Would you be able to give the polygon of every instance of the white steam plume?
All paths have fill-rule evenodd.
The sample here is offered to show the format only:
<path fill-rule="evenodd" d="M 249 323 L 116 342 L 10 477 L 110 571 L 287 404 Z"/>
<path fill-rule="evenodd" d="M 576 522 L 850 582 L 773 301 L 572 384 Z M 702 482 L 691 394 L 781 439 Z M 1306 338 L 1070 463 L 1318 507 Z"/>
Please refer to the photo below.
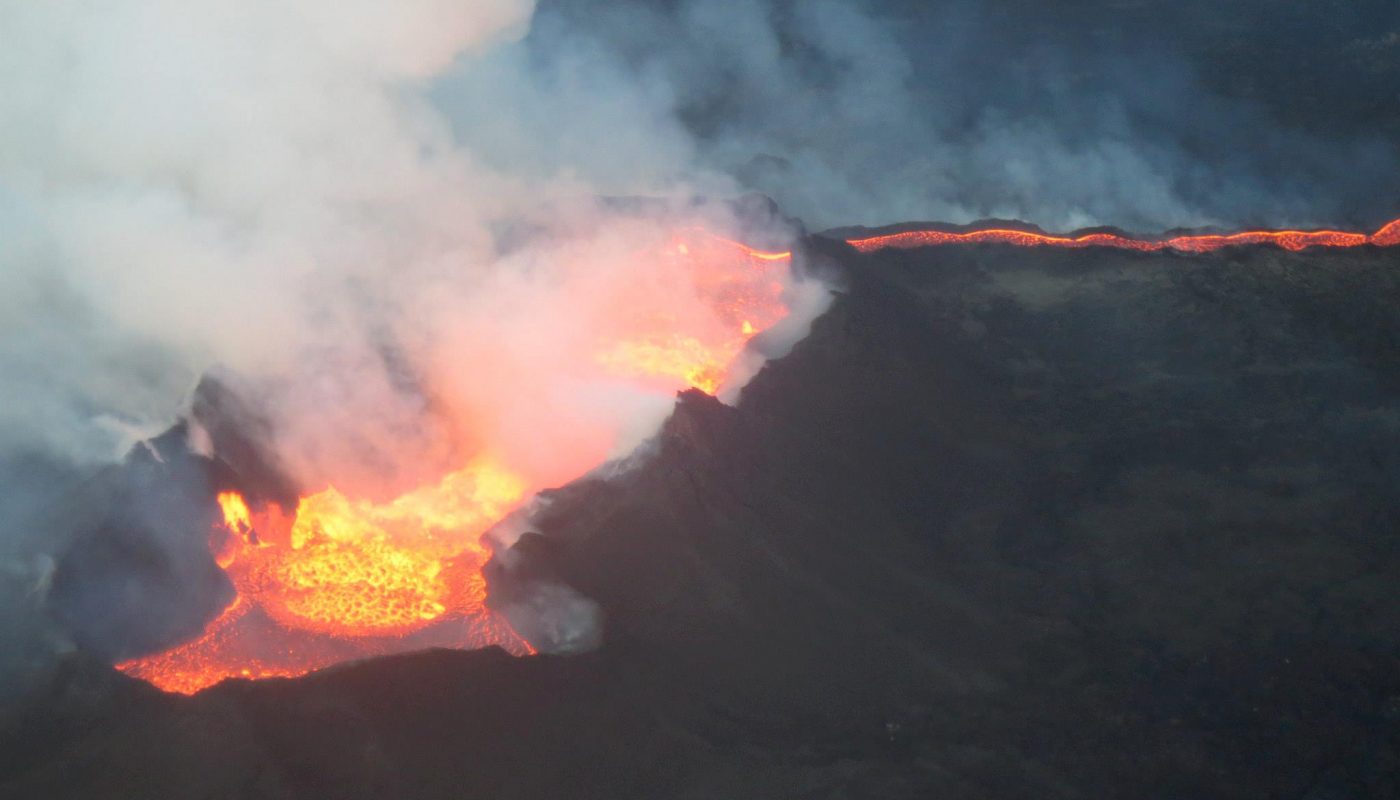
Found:
<path fill-rule="evenodd" d="M 468 156 L 453 146 L 416 88 L 459 54 L 524 30 L 532 4 L 516 0 L 464 4 L 427 0 L 399 3 L 144 2 L 7 3 L 0 7 L 0 73 L 11 79 L 0 95 L 0 281 L 6 331 L 0 365 L 12 398 L 0 411 L 0 437 L 57 448 L 76 460 L 115 455 L 126 443 L 117 426 L 98 424 L 103 416 L 141 426 L 167 420 L 199 372 L 214 362 L 254 374 L 289 368 L 313 345 L 344 333 L 346 295 L 355 279 L 372 283 L 389 272 L 481 261 L 489 250 L 488 222 L 524 196 L 507 178 L 474 168 Z"/>
<path fill-rule="evenodd" d="M 598 190 L 657 193 L 679 189 L 687 145 L 675 128 L 642 126 L 631 152 L 642 162 L 652 153 L 669 167 L 598 187 L 530 164 L 483 166 L 454 137 L 430 96 L 435 77 L 449 69 L 490 72 L 484 54 L 526 32 L 534 5 L 527 0 L 298 3 L 122 1 L 0 4 L 0 73 L 9 78 L 0 100 L 0 366 L 9 397 L 0 407 L 0 448 L 41 450 L 76 462 L 106 461 L 171 420 L 196 377 L 215 365 L 243 378 L 273 411 L 285 456 L 301 477 L 389 491 L 457 466 L 462 450 L 513 446 L 533 477 L 565 478 L 578 460 L 556 456 L 572 447 L 607 454 L 606 438 L 634 442 L 663 411 L 654 398 L 576 379 L 569 366 L 587 355 L 573 332 L 611 310 L 604 305 L 625 285 L 637 302 L 688 302 L 678 286 L 653 283 L 648 296 L 637 296 L 638 253 L 664 233 L 659 225 L 619 221 L 591 200 Z M 526 226 L 569 231 L 569 242 L 501 254 L 501 231 Z M 500 107 L 523 76 L 494 72 L 501 95 L 464 112 L 488 122 L 517 113 Z M 623 134 L 663 105 L 617 106 L 611 129 Z M 470 413 L 479 430 L 454 429 L 461 412 Z"/>

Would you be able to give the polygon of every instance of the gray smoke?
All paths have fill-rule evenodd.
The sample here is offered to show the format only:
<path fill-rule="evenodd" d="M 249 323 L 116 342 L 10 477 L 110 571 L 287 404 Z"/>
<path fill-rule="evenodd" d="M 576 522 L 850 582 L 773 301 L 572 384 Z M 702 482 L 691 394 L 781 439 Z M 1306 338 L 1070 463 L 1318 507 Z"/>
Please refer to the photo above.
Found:
<path fill-rule="evenodd" d="M 1388 0 L 1355 2 L 1085 2 L 1048 4 L 1037 0 L 763 0 L 542 0 L 529 36 L 517 45 L 489 55 L 492 70 L 530 76 L 526 84 L 491 82 L 483 74 L 448 76 L 440 94 L 459 131 L 487 158 L 616 181 L 642 169 L 654 176 L 685 174 L 697 163 L 748 188 L 766 192 L 813 227 L 933 219 L 963 223 L 985 217 L 1022 218 L 1057 230 L 1099 224 L 1153 231 L 1180 226 L 1335 225 L 1371 227 L 1400 214 L 1400 7 Z M 480 123 L 467 112 L 488 99 L 515 111 Z M 675 143 L 664 151 L 637 147 L 636 143 L 660 136 Z"/>

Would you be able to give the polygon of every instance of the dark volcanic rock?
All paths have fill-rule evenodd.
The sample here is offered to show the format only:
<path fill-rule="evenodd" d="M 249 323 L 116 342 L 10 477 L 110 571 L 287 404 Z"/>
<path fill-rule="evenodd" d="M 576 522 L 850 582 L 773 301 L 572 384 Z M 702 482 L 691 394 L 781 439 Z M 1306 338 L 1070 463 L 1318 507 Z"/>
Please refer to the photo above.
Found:
<path fill-rule="evenodd" d="M 62 500 L 46 527 L 67 532 L 74 540 L 64 548 L 53 572 L 51 588 L 43 595 L 47 612 L 78 645 L 95 655 L 116 660 L 157 652 L 197 636 L 234 598 L 233 586 L 213 560 L 209 538 L 218 518 L 217 492 L 237 488 L 254 507 L 270 501 L 294 508 L 299 491 L 279 466 L 268 444 L 270 425 L 253 406 L 217 378 L 206 376 L 194 391 L 188 417 L 158 437 L 136 444 L 121 463 L 106 468 Z M 189 445 L 192 430 L 220 455 L 214 459 L 194 452 Z"/>
<path fill-rule="evenodd" d="M 1375 797 L 1400 795 L 1400 537 L 1400 252 L 1373 250 L 1295 253 L 1256 247 L 1203 256 L 971 246 L 857 255 L 838 243 L 810 239 L 808 256 L 839 263 L 845 289 L 808 338 L 754 379 L 737 408 L 687 392 L 642 467 L 557 490 L 494 584 L 505 598 L 529 580 L 563 581 L 599 603 L 608 620 L 603 647 L 585 656 L 512 659 L 497 651 L 421 653 L 351 665 L 292 681 L 230 682 L 189 699 L 160 696 L 87 662 L 68 666 L 11 729 L 0 794 L 19 797 L 991 797 Z"/>
<path fill-rule="evenodd" d="M 79 527 L 76 538 L 58 561 L 47 597 L 47 608 L 79 645 L 99 656 L 117 660 L 164 649 L 195 636 L 235 597 L 232 585 L 210 554 L 208 533 L 216 523 L 217 464 L 193 453 L 186 447 L 186 427 L 182 422 L 163 435 L 135 447 L 121 464 L 107 469 L 71 500 L 74 506 L 97 516 Z"/>

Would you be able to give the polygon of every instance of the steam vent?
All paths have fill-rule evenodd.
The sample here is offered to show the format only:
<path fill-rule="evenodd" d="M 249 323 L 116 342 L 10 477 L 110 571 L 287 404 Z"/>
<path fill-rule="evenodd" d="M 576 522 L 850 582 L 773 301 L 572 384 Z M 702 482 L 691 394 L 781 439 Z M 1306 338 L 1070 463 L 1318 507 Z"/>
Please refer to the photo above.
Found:
<path fill-rule="evenodd" d="M 937 2 L 667 0 L 409 0 L 385 5 L 119 1 L 89 8 L 28 2 L 0 9 L 0 291 L 0 798 L 654 800 L 1400 798 L 1400 104 L 1400 12 L 1393 2 L 1090 2 L 1052 11 L 1032 0 Z"/>

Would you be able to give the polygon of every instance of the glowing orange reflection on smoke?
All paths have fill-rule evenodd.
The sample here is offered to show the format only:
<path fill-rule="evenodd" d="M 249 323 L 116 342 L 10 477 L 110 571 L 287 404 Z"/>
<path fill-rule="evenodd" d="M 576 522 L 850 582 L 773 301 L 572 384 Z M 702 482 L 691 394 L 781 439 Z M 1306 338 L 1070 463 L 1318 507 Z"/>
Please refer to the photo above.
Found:
<path fill-rule="evenodd" d="M 537 490 L 509 466 L 509 453 L 477 455 L 463 468 L 385 503 L 346 496 L 332 486 L 303 497 L 290 513 L 272 503 L 250 509 L 243 496 L 229 491 L 217 496 L 222 517 L 211 534 L 211 552 L 232 583 L 237 597 L 196 639 L 166 651 L 121 663 L 119 669 L 168 691 L 191 693 L 231 677 L 293 676 L 348 660 L 427 646 L 476 648 L 495 644 L 520 655 L 534 650 L 488 605 L 482 569 L 492 554 L 480 536 Z M 621 296 L 608 329 L 599 332 L 594 367 L 602 375 L 669 392 L 690 387 L 717 393 L 749 339 L 788 315 L 784 298 L 790 253 L 758 251 L 698 229 L 686 230 L 652 259 L 655 268 L 681 274 L 700 303 L 678 304 L 687 311 L 655 309 Z"/>

